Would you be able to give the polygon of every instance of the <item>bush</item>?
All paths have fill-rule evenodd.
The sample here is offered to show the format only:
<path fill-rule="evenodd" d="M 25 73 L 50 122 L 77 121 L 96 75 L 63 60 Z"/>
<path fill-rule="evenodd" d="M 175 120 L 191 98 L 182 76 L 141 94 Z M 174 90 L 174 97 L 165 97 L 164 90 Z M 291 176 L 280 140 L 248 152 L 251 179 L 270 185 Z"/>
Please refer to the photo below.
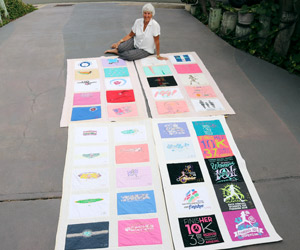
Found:
<path fill-rule="evenodd" d="M 3 22 L 2 25 L 0 22 L 0 27 L 22 16 L 35 10 L 37 9 L 33 6 L 32 5 L 23 3 L 21 0 L 4 0 L 7 10 L 9 14 L 9 17 L 4 17 L 4 9 L 3 11 L 0 7 L 0 11 Z"/>
<path fill-rule="evenodd" d="M 252 31 L 250 35 L 242 38 L 236 38 L 234 32 L 226 35 L 221 34 L 220 30 L 217 30 L 216 33 L 218 35 L 230 44 L 235 47 L 267 61 L 278 66 L 283 68 L 294 74 L 300 75 L 300 35 L 295 35 L 291 38 L 291 42 L 289 50 L 287 56 L 284 57 L 277 54 L 274 50 L 274 42 L 279 30 L 279 5 L 270 0 L 266 0 L 258 4 L 254 5 L 250 7 L 244 6 L 252 12 L 254 13 L 255 17 L 253 22 L 251 26 Z M 259 15 L 265 15 L 271 18 L 270 32 L 262 44 L 261 39 L 258 34 L 262 27 L 262 25 L 259 21 Z M 218 7 L 222 8 L 222 12 L 227 11 L 236 12 L 240 10 L 224 4 L 219 4 Z M 196 16 L 200 21 L 206 24 L 208 19 L 202 14 L 200 6 L 199 7 Z"/>

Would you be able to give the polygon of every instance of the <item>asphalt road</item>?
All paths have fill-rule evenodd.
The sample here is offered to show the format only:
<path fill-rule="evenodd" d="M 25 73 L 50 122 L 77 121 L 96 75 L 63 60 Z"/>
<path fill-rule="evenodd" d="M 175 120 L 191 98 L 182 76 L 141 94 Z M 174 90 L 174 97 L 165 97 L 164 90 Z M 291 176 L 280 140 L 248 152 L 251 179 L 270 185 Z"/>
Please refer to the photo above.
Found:
<path fill-rule="evenodd" d="M 59 124 L 65 92 L 66 78 L 66 59 L 94 57 L 101 56 L 111 43 L 118 40 L 130 31 L 133 21 L 141 15 L 141 4 L 125 3 L 87 3 L 77 4 L 67 7 L 55 7 L 52 3 L 5 26 L 0 29 L 0 205 L 0 250 L 49 250 L 54 248 L 59 212 L 67 138 L 67 129 L 59 128 Z M 174 9 L 170 8 L 157 8 L 155 18 L 160 24 L 162 29 L 161 42 L 161 53 L 195 51 L 205 64 L 237 115 L 229 116 L 227 121 L 239 150 L 246 161 L 248 169 L 263 203 L 275 228 L 284 240 L 279 243 L 245 247 L 245 249 L 283 250 L 281 249 L 298 250 L 300 242 L 299 233 L 300 179 L 299 163 L 300 159 L 300 78 L 277 67 L 231 47 L 183 9 Z"/>

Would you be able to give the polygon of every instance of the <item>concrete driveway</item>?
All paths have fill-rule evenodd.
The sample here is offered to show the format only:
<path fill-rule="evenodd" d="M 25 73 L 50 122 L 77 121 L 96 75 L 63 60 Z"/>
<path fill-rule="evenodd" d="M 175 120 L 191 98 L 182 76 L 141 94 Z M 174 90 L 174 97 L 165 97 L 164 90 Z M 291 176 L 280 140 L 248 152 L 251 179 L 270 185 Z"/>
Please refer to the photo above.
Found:
<path fill-rule="evenodd" d="M 46 250 L 54 249 L 60 203 L 67 138 L 67 129 L 59 128 L 59 124 L 65 91 L 66 69 L 66 58 L 81 58 L 101 56 L 111 43 L 116 41 L 129 32 L 134 20 L 141 16 L 141 5 L 137 3 L 85 3 L 64 7 L 56 7 L 52 3 L 7 25 L 0 29 L 0 185 L 0 250 Z M 231 105 L 237 114 L 229 117 L 227 121 L 240 151 L 247 163 L 248 169 L 264 205 L 276 230 L 284 238 L 283 242 L 247 247 L 243 249 L 266 249 L 270 250 L 299 249 L 300 237 L 299 197 L 300 185 L 300 78 L 266 62 L 260 60 L 233 48 L 218 37 L 183 9 L 175 9 L 160 5 L 156 10 L 155 19 L 161 24 L 161 52 L 165 53 L 191 51 L 195 51 L 203 61 Z"/>

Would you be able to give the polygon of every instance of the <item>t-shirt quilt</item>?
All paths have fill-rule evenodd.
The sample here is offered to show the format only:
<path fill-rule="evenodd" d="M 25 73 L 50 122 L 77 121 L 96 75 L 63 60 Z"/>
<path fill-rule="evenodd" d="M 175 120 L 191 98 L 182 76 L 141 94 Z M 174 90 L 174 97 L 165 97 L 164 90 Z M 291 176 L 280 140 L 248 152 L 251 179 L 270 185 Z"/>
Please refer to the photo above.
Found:
<path fill-rule="evenodd" d="M 67 70 L 67 84 L 64 104 L 60 126 L 64 127 L 73 122 L 90 121 L 114 121 L 143 118 L 149 117 L 146 110 L 146 105 L 135 67 L 133 62 L 128 62 L 116 57 L 101 57 L 99 58 L 71 59 L 67 61 L 68 65 Z"/>
<path fill-rule="evenodd" d="M 142 85 L 145 91 L 151 112 L 153 118 L 174 117 L 206 116 L 231 114 L 235 113 L 228 103 L 211 75 L 203 63 L 195 52 L 184 52 L 180 53 L 175 53 L 163 54 L 164 57 L 168 57 L 168 60 L 159 60 L 154 57 L 149 57 L 135 61 L 136 66 L 141 80 Z"/>

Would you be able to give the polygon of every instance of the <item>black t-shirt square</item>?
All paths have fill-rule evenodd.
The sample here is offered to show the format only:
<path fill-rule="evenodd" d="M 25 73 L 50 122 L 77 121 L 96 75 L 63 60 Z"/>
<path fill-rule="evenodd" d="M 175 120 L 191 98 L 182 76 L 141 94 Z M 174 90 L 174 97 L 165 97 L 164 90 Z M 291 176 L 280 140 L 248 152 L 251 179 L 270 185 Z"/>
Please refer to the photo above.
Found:
<path fill-rule="evenodd" d="M 186 184 L 191 183 L 202 182 L 204 181 L 202 173 L 198 162 L 186 162 L 184 163 L 177 163 L 167 164 L 167 167 L 171 184 L 173 185 L 178 184 Z"/>
<path fill-rule="evenodd" d="M 150 87 L 162 87 L 177 86 L 177 83 L 173 76 L 166 76 L 162 77 L 148 77 L 147 79 Z"/>
<path fill-rule="evenodd" d="M 210 175 L 213 184 L 219 184 L 229 182 L 243 182 L 244 180 L 239 168 L 238 164 L 236 160 L 235 156 L 229 156 L 229 157 L 205 159 L 206 165 Z"/>
<path fill-rule="evenodd" d="M 185 247 L 191 247 L 208 245 L 220 243 L 224 242 L 216 219 L 215 215 L 208 215 L 204 216 L 190 217 L 182 218 L 178 218 L 179 222 L 180 229 L 183 241 Z"/>
<path fill-rule="evenodd" d="M 255 208 L 253 201 L 246 185 L 244 182 L 238 182 L 228 183 L 229 182 L 225 183 L 214 185 L 214 188 L 221 208 L 222 212 L 231 211 L 249 209 Z"/>

